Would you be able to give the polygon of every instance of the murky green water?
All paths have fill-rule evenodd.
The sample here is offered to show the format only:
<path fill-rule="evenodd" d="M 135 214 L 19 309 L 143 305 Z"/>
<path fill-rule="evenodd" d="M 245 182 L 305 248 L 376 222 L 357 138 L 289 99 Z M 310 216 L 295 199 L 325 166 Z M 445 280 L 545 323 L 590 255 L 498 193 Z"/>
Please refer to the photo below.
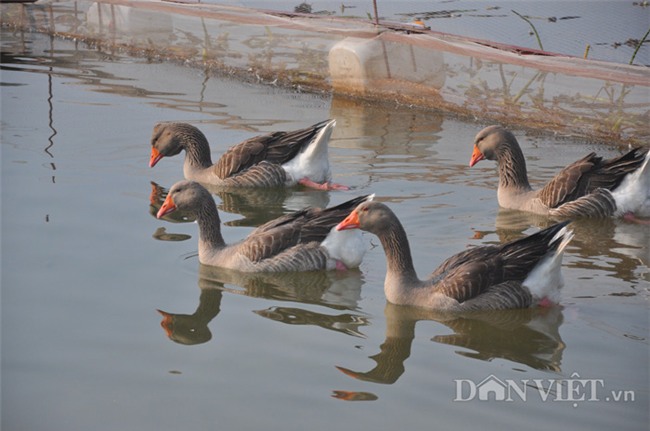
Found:
<path fill-rule="evenodd" d="M 495 167 L 488 162 L 467 169 L 473 136 L 482 126 L 431 113 L 374 107 L 325 96 L 295 93 L 203 75 L 200 70 L 124 57 L 33 34 L 2 33 L 2 280 L 2 430 L 341 429 L 466 429 L 478 425 L 486 429 L 544 429 L 570 426 L 574 430 L 645 429 L 648 422 L 648 369 L 649 229 L 616 221 L 580 222 L 564 262 L 565 286 L 561 308 L 492 313 L 459 319 L 387 304 L 383 294 L 384 257 L 376 239 L 368 236 L 369 251 L 360 271 L 302 276 L 242 277 L 198 265 L 195 224 L 162 222 L 151 215 L 152 181 L 163 191 L 182 176 L 182 158 L 165 159 L 154 169 L 148 168 L 150 128 L 159 120 L 191 121 L 205 131 L 217 156 L 231 144 L 265 131 L 303 127 L 329 117 L 339 121 L 330 147 L 334 178 L 354 190 L 328 193 L 296 189 L 283 193 L 217 197 L 223 215 L 225 240 L 234 242 L 267 218 L 308 205 L 333 205 L 361 193 L 373 192 L 389 203 L 407 227 L 419 274 L 425 275 L 446 257 L 470 245 L 499 242 L 533 231 L 545 221 L 497 209 Z M 593 149 L 612 156 L 616 149 L 519 131 L 532 179 L 545 180 L 566 163 Z M 510 389 L 510 400 L 480 400 L 481 389 L 505 387 Z M 174 325 L 163 328 L 158 310 L 164 310 Z"/>

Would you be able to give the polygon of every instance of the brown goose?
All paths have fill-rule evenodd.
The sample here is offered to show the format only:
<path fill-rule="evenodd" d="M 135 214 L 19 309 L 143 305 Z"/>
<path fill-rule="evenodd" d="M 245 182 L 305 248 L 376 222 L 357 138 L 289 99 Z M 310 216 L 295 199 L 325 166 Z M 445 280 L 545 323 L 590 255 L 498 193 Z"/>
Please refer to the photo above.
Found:
<path fill-rule="evenodd" d="M 365 252 L 365 248 L 361 235 L 344 235 L 333 229 L 357 205 L 369 197 L 362 196 L 327 209 L 309 208 L 281 216 L 260 226 L 239 243 L 226 246 L 220 230 L 220 220 L 216 204 L 211 194 L 197 182 L 184 180 L 172 186 L 163 204 L 157 214 L 158 219 L 175 210 L 183 210 L 196 218 L 199 228 L 198 256 L 201 263 L 246 272 L 270 272 L 342 269 L 358 267 Z"/>
<path fill-rule="evenodd" d="M 337 225 L 336 230 L 360 229 L 374 234 L 379 238 L 386 254 L 387 266 L 384 289 L 388 301 L 398 305 L 409 305 L 454 312 L 493 309 L 524 308 L 537 305 L 544 306 L 558 302 L 563 281 L 560 270 L 563 252 L 572 237 L 572 232 L 567 230 L 568 221 L 557 224 L 527 237 L 498 246 L 480 246 L 459 253 L 447 259 L 426 280 L 420 280 L 414 269 L 407 235 L 397 216 L 384 204 L 373 201 L 362 202 L 344 221 Z"/>
<path fill-rule="evenodd" d="M 623 216 L 630 220 L 634 220 L 638 217 L 650 217 L 650 154 L 647 148 L 637 148 L 619 157 L 606 160 L 592 153 L 566 167 L 541 189 L 533 190 L 528 181 L 525 159 L 515 136 L 501 126 L 495 125 L 483 129 L 477 135 L 474 141 L 474 149 L 469 165 L 473 166 L 481 160 L 485 159 L 497 161 L 499 173 L 498 202 L 501 207 L 526 211 L 562 218 Z"/>
<path fill-rule="evenodd" d="M 154 126 L 151 143 L 152 148 L 149 166 L 154 167 L 162 157 L 177 155 L 185 149 L 184 174 L 185 178 L 207 184 L 228 187 L 274 187 L 293 186 L 297 184 L 324 190 L 349 189 L 345 186 L 332 183 L 328 155 L 328 144 L 336 120 L 327 120 L 307 128 L 288 132 L 280 131 L 251 138 L 229 148 L 213 166 L 208 142 L 204 134 L 197 128 L 187 123 L 169 122 L 161 122 Z"/>

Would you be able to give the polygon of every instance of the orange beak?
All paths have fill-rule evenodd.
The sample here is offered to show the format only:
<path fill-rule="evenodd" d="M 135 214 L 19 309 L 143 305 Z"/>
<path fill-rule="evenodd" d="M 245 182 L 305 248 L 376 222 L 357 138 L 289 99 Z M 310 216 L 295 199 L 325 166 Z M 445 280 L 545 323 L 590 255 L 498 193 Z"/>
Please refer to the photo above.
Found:
<path fill-rule="evenodd" d="M 357 211 L 353 210 L 345 219 L 336 226 L 336 230 L 338 231 L 352 229 L 356 229 L 360 227 L 360 223 Z"/>
<path fill-rule="evenodd" d="M 149 165 L 150 167 L 154 167 L 160 159 L 162 159 L 164 156 L 160 154 L 160 152 L 154 147 L 152 147 L 152 148 Z"/>
<path fill-rule="evenodd" d="M 485 158 L 484 156 L 479 149 L 478 146 L 474 145 L 474 149 L 468 166 L 472 167 L 477 163 Z"/>
<path fill-rule="evenodd" d="M 170 194 L 168 194 L 160 209 L 158 211 L 156 216 L 159 220 L 161 218 L 165 215 L 170 213 L 176 210 L 177 208 Z"/>
<path fill-rule="evenodd" d="M 150 204 L 153 205 L 157 202 L 161 194 L 161 191 L 159 186 L 153 182 L 151 182 L 151 187 L 152 187 L 150 195 Z"/>
<path fill-rule="evenodd" d="M 362 373 L 357 372 L 350 370 L 350 369 L 335 365 L 335 369 L 336 368 L 340 371 L 349 376 L 358 379 L 360 379 Z"/>
<path fill-rule="evenodd" d="M 161 326 L 165 331 L 166 334 L 170 339 L 173 334 L 173 317 L 172 315 L 168 313 L 158 309 L 157 311 L 163 316 L 163 320 L 161 322 Z"/>

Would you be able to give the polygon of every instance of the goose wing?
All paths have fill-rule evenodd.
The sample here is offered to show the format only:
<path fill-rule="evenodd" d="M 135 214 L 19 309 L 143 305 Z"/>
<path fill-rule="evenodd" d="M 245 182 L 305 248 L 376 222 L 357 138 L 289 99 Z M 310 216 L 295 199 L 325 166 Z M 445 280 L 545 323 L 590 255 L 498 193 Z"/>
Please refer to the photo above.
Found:
<path fill-rule="evenodd" d="M 327 120 L 306 128 L 292 131 L 279 131 L 264 135 L 257 136 L 244 141 L 228 149 L 214 166 L 214 172 L 219 178 L 224 179 L 246 170 L 264 161 L 274 164 L 281 165 L 294 158 L 304 146 L 309 144 L 322 128 L 326 126 L 331 120 Z"/>
<path fill-rule="evenodd" d="M 557 174 L 544 188 L 540 190 L 538 195 L 542 202 L 550 208 L 557 208 L 562 205 L 593 193 L 598 189 L 613 190 L 619 185 L 626 175 L 640 168 L 645 159 L 647 149 L 636 148 L 621 156 L 605 160 L 594 153 L 591 153 L 583 158 L 569 165 Z"/>
<path fill-rule="evenodd" d="M 601 162 L 602 158 L 597 156 L 594 152 L 567 166 L 563 169 L 549 182 L 539 191 L 538 196 L 541 201 L 549 208 L 555 208 L 565 203 L 576 199 L 588 193 L 590 189 L 590 175 Z"/>
<path fill-rule="evenodd" d="M 301 230 L 305 222 L 305 210 L 286 215 L 271 221 L 261 226 L 250 234 L 247 238 L 238 245 L 238 252 L 245 256 L 253 262 L 259 262 L 271 258 L 296 245 L 300 242 L 300 236 Z"/>
<path fill-rule="evenodd" d="M 504 283 L 523 282 L 536 265 L 549 253 L 557 249 L 561 243 L 562 238 L 556 238 L 556 234 L 570 221 L 564 221 L 529 236 L 498 246 L 482 246 L 460 253 L 447 260 L 442 266 L 446 266 L 446 272 L 439 272 L 438 291 L 456 300 L 461 303 L 477 297 L 491 289 L 496 289 Z"/>
<path fill-rule="evenodd" d="M 325 239 L 332 229 L 340 222 L 360 203 L 370 197 L 366 195 L 352 199 L 341 204 L 327 209 L 313 208 L 308 208 L 287 214 L 266 223 L 255 230 L 239 245 L 239 251 L 252 261 L 256 262 L 273 257 L 296 245 L 314 242 L 320 243 Z"/>
<path fill-rule="evenodd" d="M 612 194 L 604 188 L 600 188 L 591 193 L 561 205 L 559 207 L 550 209 L 549 214 L 554 217 L 566 219 L 581 217 L 607 217 L 613 215 L 618 207 Z"/>
<path fill-rule="evenodd" d="M 473 298 L 477 297 L 486 291 L 491 286 L 502 282 L 504 278 L 503 269 L 504 263 L 498 253 L 498 248 L 490 246 L 488 247 L 477 247 L 474 253 L 469 254 L 475 259 L 466 259 L 456 262 L 445 272 L 443 277 L 439 282 L 437 290 L 441 293 L 462 303 Z"/>

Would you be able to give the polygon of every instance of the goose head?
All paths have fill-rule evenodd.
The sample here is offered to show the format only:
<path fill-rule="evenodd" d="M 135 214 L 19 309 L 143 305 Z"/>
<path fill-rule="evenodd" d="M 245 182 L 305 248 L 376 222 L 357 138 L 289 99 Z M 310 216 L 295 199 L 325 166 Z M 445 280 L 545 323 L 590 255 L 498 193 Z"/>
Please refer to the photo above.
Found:
<path fill-rule="evenodd" d="M 395 222 L 395 218 L 394 214 L 385 204 L 373 200 L 366 201 L 357 206 L 345 219 L 336 226 L 336 230 L 358 229 L 372 233 L 377 235 L 390 229 Z"/>
<path fill-rule="evenodd" d="M 498 125 L 492 125 L 481 130 L 476 136 L 474 140 L 474 148 L 469 164 L 470 168 L 483 159 L 492 160 L 497 160 L 499 155 L 506 145 L 518 145 L 515 137 L 511 132 Z"/>
<path fill-rule="evenodd" d="M 197 214 L 203 206 L 205 202 L 210 202 L 214 203 L 210 194 L 205 188 L 198 183 L 193 181 L 183 180 L 174 184 L 169 191 L 165 200 L 157 213 L 156 218 L 160 218 L 176 210 L 183 210 L 193 215 Z"/>
<path fill-rule="evenodd" d="M 201 137 L 207 141 L 207 140 L 201 131 L 192 125 L 184 123 L 166 122 L 160 122 L 155 125 L 152 133 L 151 144 L 152 148 L 149 166 L 153 167 L 164 157 L 171 157 L 179 154 L 186 146 L 189 139 L 196 139 Z"/>

